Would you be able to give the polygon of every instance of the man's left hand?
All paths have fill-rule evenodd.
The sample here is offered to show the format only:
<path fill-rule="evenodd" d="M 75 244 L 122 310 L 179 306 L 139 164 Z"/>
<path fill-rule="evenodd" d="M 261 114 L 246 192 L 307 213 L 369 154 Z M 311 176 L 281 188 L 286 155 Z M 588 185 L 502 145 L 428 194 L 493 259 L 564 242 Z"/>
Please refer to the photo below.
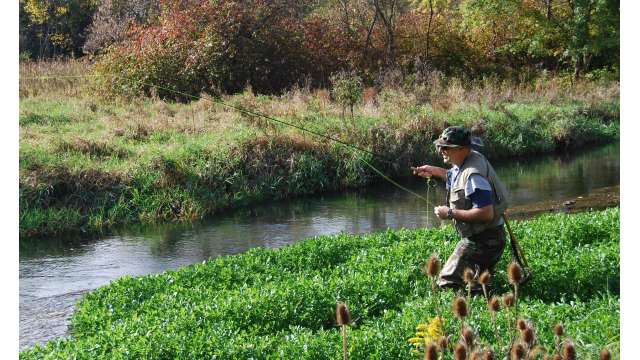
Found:
<path fill-rule="evenodd" d="M 448 215 L 449 207 L 445 206 L 438 206 L 434 208 L 434 214 L 439 218 L 445 220 L 443 219 L 448 219 Z"/>

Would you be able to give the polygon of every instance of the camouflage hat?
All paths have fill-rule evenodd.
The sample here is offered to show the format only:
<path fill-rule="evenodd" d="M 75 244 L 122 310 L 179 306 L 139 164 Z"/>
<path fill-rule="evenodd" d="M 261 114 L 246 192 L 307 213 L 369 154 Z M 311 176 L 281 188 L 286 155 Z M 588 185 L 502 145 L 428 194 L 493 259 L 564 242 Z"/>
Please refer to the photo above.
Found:
<path fill-rule="evenodd" d="M 453 126 L 445 129 L 437 140 L 433 141 L 436 147 L 454 147 L 471 146 L 471 136 L 470 131 L 463 127 L 459 126 Z"/>

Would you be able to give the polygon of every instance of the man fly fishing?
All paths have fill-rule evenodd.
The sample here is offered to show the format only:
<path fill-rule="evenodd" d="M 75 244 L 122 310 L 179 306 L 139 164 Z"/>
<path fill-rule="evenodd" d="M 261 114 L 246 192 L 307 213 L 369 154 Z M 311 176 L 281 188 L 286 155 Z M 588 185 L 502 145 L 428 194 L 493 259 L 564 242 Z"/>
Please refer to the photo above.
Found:
<path fill-rule="evenodd" d="M 428 165 L 412 168 L 414 174 L 426 178 L 434 176 L 445 181 L 447 190 L 447 205 L 434 207 L 434 214 L 441 219 L 452 219 L 457 231 L 462 238 L 442 269 L 439 276 L 438 285 L 443 288 L 464 288 L 463 273 L 468 266 L 478 274 L 487 269 L 493 273 L 495 266 L 500 259 L 505 246 L 504 213 L 508 205 L 507 192 L 505 187 L 499 179 L 490 163 L 482 154 L 472 149 L 472 140 L 470 131 L 463 127 L 456 126 L 446 128 L 434 143 L 445 164 L 452 165 L 449 170 L 439 167 Z M 481 291 L 478 284 L 478 288 L 471 291 Z"/>

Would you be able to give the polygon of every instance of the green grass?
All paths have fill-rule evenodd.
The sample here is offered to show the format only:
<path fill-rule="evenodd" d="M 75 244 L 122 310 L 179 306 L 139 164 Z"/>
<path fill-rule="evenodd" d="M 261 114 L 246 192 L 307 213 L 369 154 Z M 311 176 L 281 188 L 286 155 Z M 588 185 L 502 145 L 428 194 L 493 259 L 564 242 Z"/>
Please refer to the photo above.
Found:
<path fill-rule="evenodd" d="M 346 301 L 356 322 L 348 333 L 351 358 L 410 358 L 411 347 L 406 340 L 414 335 L 416 325 L 435 315 L 429 283 L 420 270 L 427 258 L 436 251 L 442 259 L 453 250 L 458 237 L 449 225 L 439 229 L 389 231 L 364 235 L 342 235 L 313 238 L 278 250 L 257 248 L 241 255 L 220 257 L 210 261 L 159 274 L 135 278 L 124 277 L 84 296 L 72 318 L 72 338 L 50 342 L 21 353 L 23 359 L 56 358 L 247 358 L 340 359 L 341 341 L 334 314 L 336 301 Z M 619 208 L 609 210 L 572 215 L 549 215 L 533 220 L 514 223 L 514 230 L 527 254 L 535 277 L 521 289 L 520 315 L 534 324 L 540 345 L 550 349 L 554 343 L 551 327 L 560 322 L 577 347 L 579 358 L 596 358 L 602 348 L 607 347 L 615 353 L 619 352 Z M 505 354 L 507 315 L 504 311 L 498 313 L 499 339 L 495 338 L 483 298 L 475 297 L 468 323 L 486 344 Z M 445 329 L 456 341 L 459 324 L 449 310 L 454 294 L 446 291 L 441 299 L 445 320 Z M 510 254 L 506 249 L 493 282 L 494 289 L 500 294 L 508 290 L 505 271 Z"/>
<path fill-rule="evenodd" d="M 49 86 L 36 80 L 25 80 L 21 85 L 20 120 L 20 237 L 25 238 L 78 232 L 99 233 L 120 225 L 201 219 L 228 208 L 245 206 L 256 202 L 366 186 L 382 180 L 347 148 L 289 127 L 246 115 L 216 103 L 205 93 L 200 100 L 189 103 L 166 103 L 157 99 L 132 99 L 109 101 L 90 95 L 101 93 L 86 81 L 75 87 L 68 81 Z M 437 161 L 432 143 L 446 124 L 474 126 L 484 132 L 487 155 L 492 159 L 545 153 L 597 143 L 613 142 L 619 138 L 619 92 L 617 83 L 605 84 L 581 82 L 569 87 L 552 79 L 540 86 L 473 85 L 451 91 L 446 88 L 432 89 L 430 101 L 418 101 L 416 95 L 405 89 L 383 89 L 375 99 L 356 107 L 354 118 L 340 119 L 341 107 L 329 99 L 326 91 L 296 90 L 282 96 L 253 95 L 250 91 L 222 98 L 226 103 L 260 112 L 361 147 L 393 161 L 392 165 L 367 154 L 363 157 L 391 177 L 407 176 L 409 166 Z M 75 75 L 85 67 L 62 66 Z M 43 71 L 34 66 L 27 73 Z"/>

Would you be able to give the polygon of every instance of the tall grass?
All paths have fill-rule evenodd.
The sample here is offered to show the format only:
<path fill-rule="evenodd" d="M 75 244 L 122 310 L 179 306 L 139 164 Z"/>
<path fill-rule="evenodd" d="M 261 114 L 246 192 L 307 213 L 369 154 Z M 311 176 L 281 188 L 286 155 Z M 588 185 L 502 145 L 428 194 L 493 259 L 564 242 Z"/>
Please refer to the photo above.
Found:
<path fill-rule="evenodd" d="M 367 185 L 380 180 L 351 151 L 327 140 L 262 118 L 245 114 L 218 102 L 206 94 L 199 94 L 199 99 L 188 103 L 168 103 L 158 98 L 104 99 L 89 79 L 34 80 L 34 76 L 91 74 L 90 64 L 86 61 L 21 63 L 20 138 L 20 234 L 24 237 L 78 231 L 96 232 L 129 222 L 181 221 L 205 217 L 225 208 L 247 205 L 253 202 Z M 354 108 L 354 121 L 342 122 L 341 105 L 331 100 L 327 90 L 298 88 L 279 96 L 255 95 L 250 88 L 239 94 L 223 96 L 221 100 L 237 108 L 250 109 L 367 149 L 396 164 L 390 164 L 368 155 L 364 158 L 391 176 L 405 176 L 409 166 L 437 160 L 431 142 L 447 124 L 470 126 L 487 140 L 486 153 L 492 158 L 542 153 L 594 143 L 616 141 L 619 131 L 619 83 L 584 81 L 573 83 L 563 78 L 541 78 L 527 84 L 516 84 L 494 79 L 463 83 L 459 80 L 434 77 L 428 86 L 411 84 L 366 91 L 365 101 Z M 75 214 L 65 224 L 63 213 Z"/>

